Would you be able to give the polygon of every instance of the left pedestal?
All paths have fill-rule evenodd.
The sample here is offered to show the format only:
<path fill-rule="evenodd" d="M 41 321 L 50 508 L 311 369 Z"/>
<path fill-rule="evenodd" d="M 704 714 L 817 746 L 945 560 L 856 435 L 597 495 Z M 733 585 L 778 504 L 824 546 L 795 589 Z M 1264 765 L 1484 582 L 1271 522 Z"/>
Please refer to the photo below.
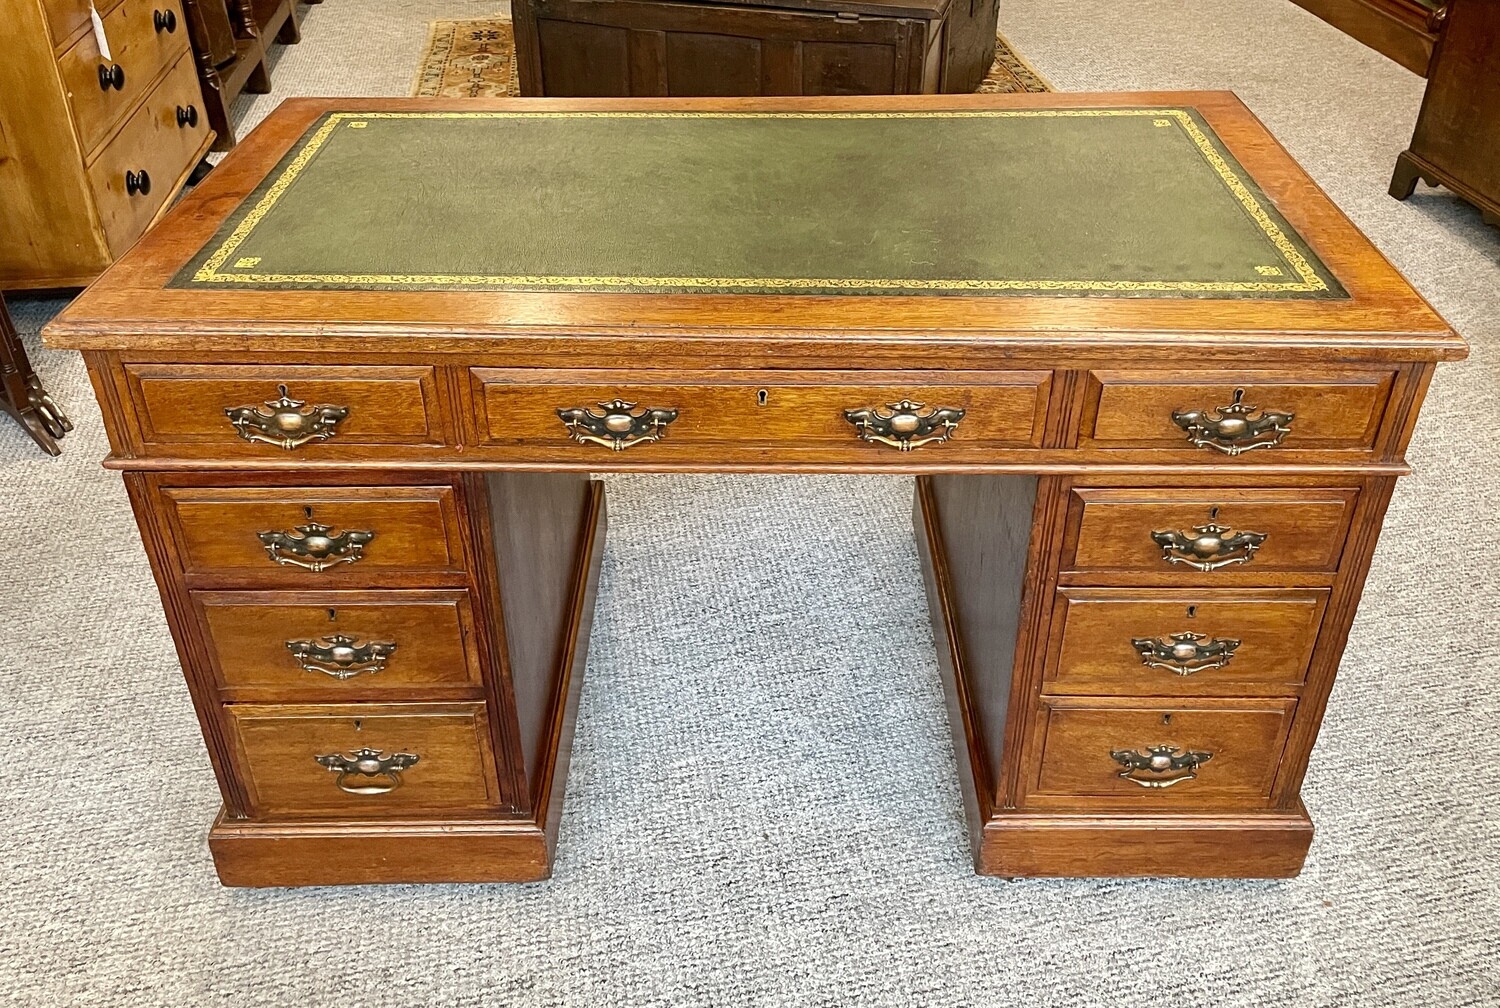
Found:
<path fill-rule="evenodd" d="M 605 529 L 604 488 L 580 474 L 321 472 L 129 473 L 126 479 L 225 804 L 208 838 L 220 877 L 227 886 L 275 886 L 416 882 L 535 881 L 550 874 Z"/>

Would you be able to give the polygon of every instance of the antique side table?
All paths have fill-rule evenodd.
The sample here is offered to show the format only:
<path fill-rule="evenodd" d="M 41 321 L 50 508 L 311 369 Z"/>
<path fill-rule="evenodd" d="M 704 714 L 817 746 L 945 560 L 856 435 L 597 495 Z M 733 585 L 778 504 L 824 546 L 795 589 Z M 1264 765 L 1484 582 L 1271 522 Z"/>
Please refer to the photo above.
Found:
<path fill-rule="evenodd" d="M 47 328 L 50 344 L 83 349 L 157 580 L 224 803 L 208 839 L 222 880 L 231 886 L 538 879 L 549 875 L 605 527 L 604 494 L 590 471 L 869 472 L 917 474 L 915 515 L 978 871 L 1008 876 L 1292 876 L 1302 866 L 1313 828 L 1298 794 L 1395 479 L 1435 362 L 1463 357 L 1465 346 L 1229 93 L 1142 93 L 891 98 L 589 101 L 295 100 L 283 105 L 153 232 Z"/>

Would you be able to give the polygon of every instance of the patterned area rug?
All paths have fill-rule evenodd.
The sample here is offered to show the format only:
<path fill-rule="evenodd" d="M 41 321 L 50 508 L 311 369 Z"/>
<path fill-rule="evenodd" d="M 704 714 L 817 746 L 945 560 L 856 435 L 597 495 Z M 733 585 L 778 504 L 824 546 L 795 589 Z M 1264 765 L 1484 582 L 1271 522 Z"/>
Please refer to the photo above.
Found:
<path fill-rule="evenodd" d="M 429 40 L 412 92 L 414 96 L 449 97 L 511 97 L 520 95 L 512 27 L 508 18 L 490 18 L 480 20 L 436 21 L 431 24 Z M 997 34 L 997 51 L 994 63 L 977 91 L 997 94 L 1053 91 L 1052 86 L 1014 50 L 1003 36 Z"/>

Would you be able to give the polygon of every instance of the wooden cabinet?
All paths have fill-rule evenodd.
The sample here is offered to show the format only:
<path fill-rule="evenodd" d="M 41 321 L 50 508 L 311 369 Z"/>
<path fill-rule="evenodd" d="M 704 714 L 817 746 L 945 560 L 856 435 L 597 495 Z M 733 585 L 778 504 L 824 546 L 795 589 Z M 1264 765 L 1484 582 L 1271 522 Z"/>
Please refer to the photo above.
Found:
<path fill-rule="evenodd" d="M 1500 225 L 1500 71 L 1497 67 L 1497 54 L 1500 50 L 1500 4 L 1483 0 L 1454 0 L 1449 6 L 1447 21 L 1430 68 L 1428 85 L 1410 147 L 1398 157 L 1390 188 L 1391 195 L 1403 200 L 1412 194 L 1418 177 L 1433 185 L 1444 185 L 1479 208 L 1487 222 Z"/>
<path fill-rule="evenodd" d="M 519 77 L 523 94 L 541 96 L 688 96 L 896 94 L 973 91 L 990 67 L 995 51 L 996 0 L 781 0 L 759 3 L 679 2 L 675 0 L 525 0 L 514 7 Z"/>
<path fill-rule="evenodd" d="M 87 284 L 124 251 L 161 215 L 208 149 L 213 139 L 194 80 L 192 57 L 177 0 L 102 0 L 98 5 L 109 55 L 105 57 L 91 24 L 88 4 L 70 0 L 0 0 L 0 15 L 6 22 L 5 58 L 0 61 L 0 235 L 0 288 L 68 287 Z"/>

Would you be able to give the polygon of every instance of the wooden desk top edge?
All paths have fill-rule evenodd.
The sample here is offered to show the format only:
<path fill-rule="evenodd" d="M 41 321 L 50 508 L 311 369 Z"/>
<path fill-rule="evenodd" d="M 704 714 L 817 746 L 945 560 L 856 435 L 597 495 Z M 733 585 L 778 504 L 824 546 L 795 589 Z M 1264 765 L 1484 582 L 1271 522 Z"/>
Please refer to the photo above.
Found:
<path fill-rule="evenodd" d="M 360 339 L 369 353 L 382 351 L 369 338 L 394 333 L 425 339 L 436 350 L 491 348 L 498 342 L 584 336 L 700 340 L 738 349 L 752 343 L 850 341 L 852 335 L 919 345 L 925 342 L 966 343 L 1026 351 L 1067 340 L 1071 349 L 1105 351 L 1145 343 L 1193 348 L 1219 345 L 1271 353 L 1287 344 L 1321 346 L 1354 358 L 1460 359 L 1468 353 L 1464 343 L 1309 177 L 1234 94 L 1220 91 L 723 99 L 501 99 L 297 98 L 284 102 L 151 232 L 43 330 L 51 347 L 136 352 L 243 350 L 246 339 L 274 335 L 282 352 L 319 352 L 337 345 L 339 335 Z M 1205 118 L 1282 212 L 1344 284 L 1352 297 L 1336 301 L 1003 297 L 887 297 L 435 291 L 431 292 L 178 290 L 164 287 L 319 115 L 332 110 L 690 110 L 713 111 L 1099 107 L 1155 104 L 1194 108 Z"/>

